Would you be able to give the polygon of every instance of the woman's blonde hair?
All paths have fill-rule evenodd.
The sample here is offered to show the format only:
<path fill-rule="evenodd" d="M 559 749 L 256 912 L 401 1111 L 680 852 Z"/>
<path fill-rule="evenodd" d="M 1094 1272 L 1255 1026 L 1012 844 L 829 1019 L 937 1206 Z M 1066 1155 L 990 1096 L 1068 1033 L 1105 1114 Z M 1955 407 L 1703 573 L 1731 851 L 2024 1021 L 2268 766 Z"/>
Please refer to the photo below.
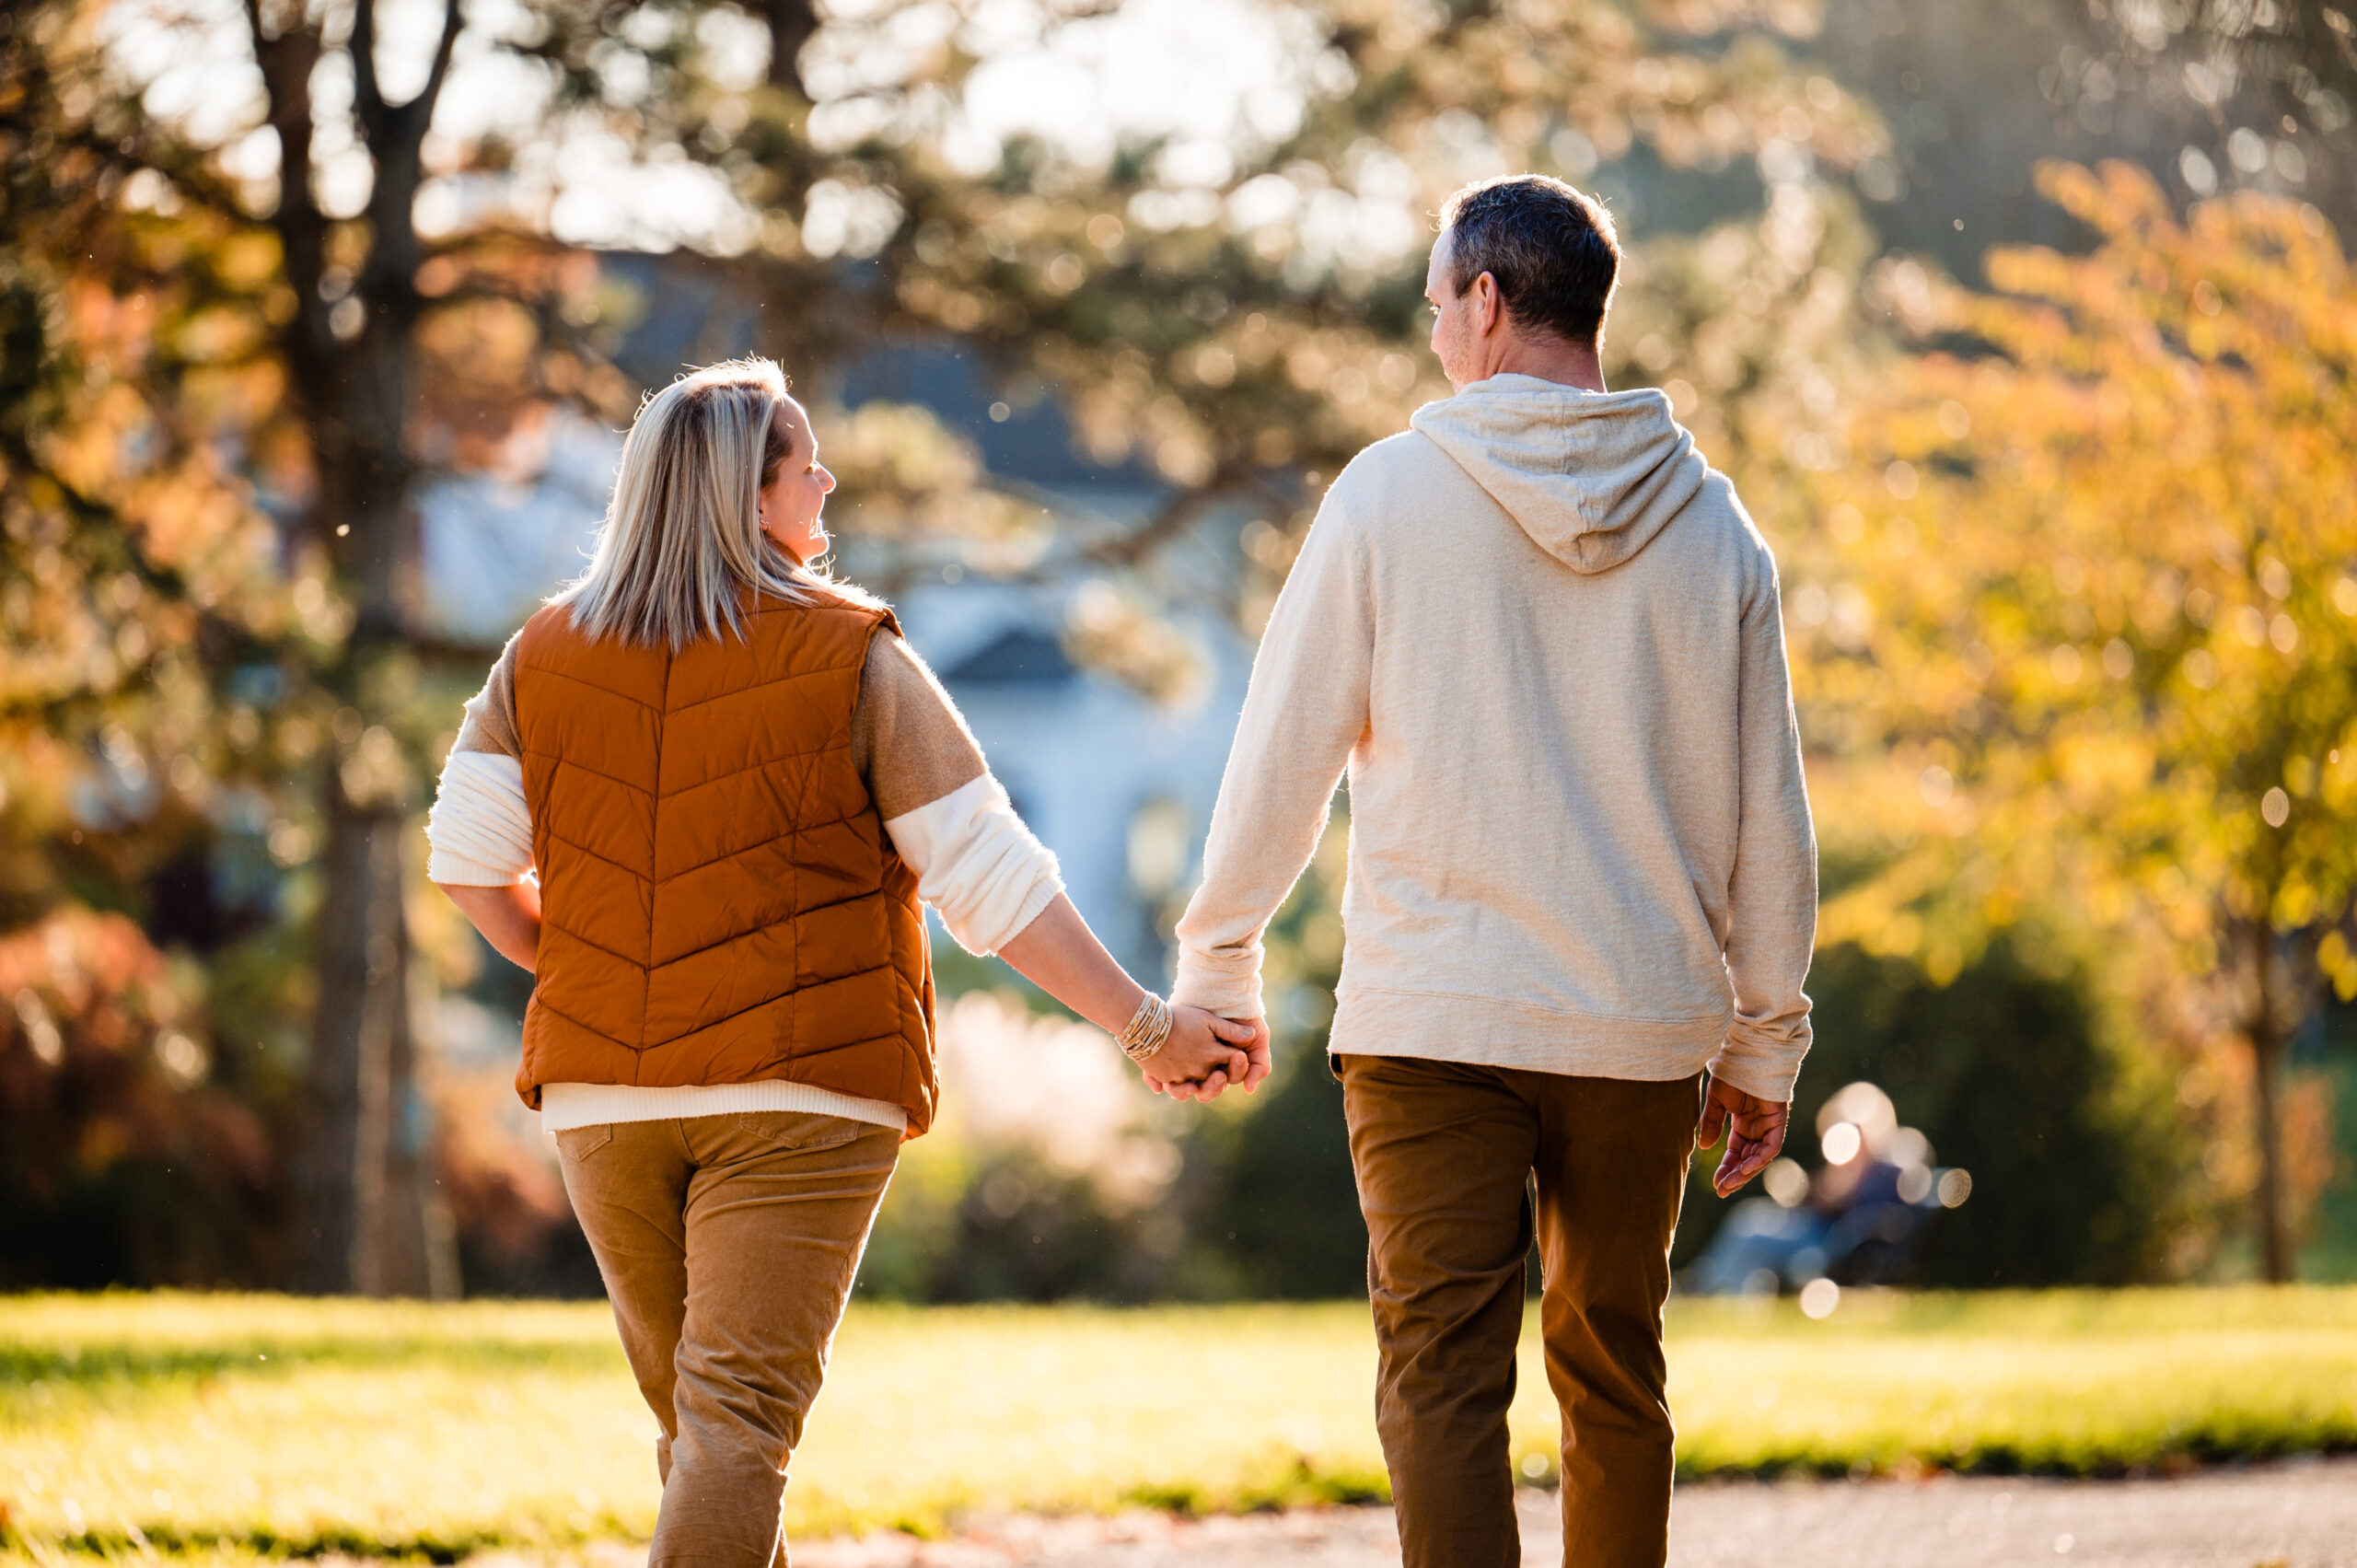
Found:
<path fill-rule="evenodd" d="M 625 439 L 606 518 L 586 573 L 548 601 L 570 606 L 574 626 L 590 638 L 668 645 L 674 652 L 702 638 L 743 634 L 743 614 L 753 592 L 801 605 L 823 597 L 868 598 L 786 554 L 761 528 L 760 494 L 792 452 L 776 430 L 774 412 L 789 399 L 784 373 L 769 358 L 749 357 L 719 362 L 688 373 L 645 399 Z"/>

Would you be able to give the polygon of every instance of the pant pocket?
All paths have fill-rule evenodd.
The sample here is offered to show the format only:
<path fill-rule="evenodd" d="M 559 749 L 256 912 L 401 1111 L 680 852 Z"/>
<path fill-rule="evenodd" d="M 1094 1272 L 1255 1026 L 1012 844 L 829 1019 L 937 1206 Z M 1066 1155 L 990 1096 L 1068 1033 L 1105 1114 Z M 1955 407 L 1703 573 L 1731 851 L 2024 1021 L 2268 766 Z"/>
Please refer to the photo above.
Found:
<path fill-rule="evenodd" d="M 732 1117 L 738 1130 L 761 1143 L 774 1148 L 802 1152 L 816 1152 L 843 1146 L 877 1125 L 866 1121 L 827 1113 L 796 1111 L 745 1111 Z"/>
<path fill-rule="evenodd" d="M 586 1160 L 611 1141 L 614 1133 L 613 1123 L 604 1123 L 564 1129 L 553 1134 L 561 1155 L 566 1160 L 576 1164 Z"/>

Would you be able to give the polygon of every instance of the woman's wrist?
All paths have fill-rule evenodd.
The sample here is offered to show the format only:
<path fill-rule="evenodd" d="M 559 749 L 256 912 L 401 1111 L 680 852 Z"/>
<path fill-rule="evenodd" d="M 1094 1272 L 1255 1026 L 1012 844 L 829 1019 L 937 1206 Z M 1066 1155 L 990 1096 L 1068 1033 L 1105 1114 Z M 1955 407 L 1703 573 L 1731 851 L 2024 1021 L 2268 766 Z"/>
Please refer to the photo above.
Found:
<path fill-rule="evenodd" d="M 1114 1035 L 1125 1056 L 1135 1063 L 1144 1063 L 1157 1055 L 1171 1038 L 1174 1021 L 1171 1008 L 1159 995 L 1146 992 L 1131 1016 Z"/>
<path fill-rule="evenodd" d="M 1148 993 L 1144 987 L 1129 980 L 1123 988 L 1124 994 L 1118 1001 L 1109 998 L 1110 1005 L 1103 1016 L 1092 1017 L 1088 1020 L 1118 1040 L 1144 1004 Z"/>

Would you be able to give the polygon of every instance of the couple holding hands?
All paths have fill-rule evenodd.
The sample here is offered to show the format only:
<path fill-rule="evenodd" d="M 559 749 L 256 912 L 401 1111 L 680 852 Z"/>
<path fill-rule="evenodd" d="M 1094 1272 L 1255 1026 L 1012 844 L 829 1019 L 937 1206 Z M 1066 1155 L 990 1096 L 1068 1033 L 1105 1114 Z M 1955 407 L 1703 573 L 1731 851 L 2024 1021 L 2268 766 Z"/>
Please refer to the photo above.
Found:
<path fill-rule="evenodd" d="M 1355 459 L 1328 493 L 1263 635 L 1166 1001 L 1127 975 L 1082 921 L 951 703 L 880 601 L 817 570 L 831 476 L 777 366 L 757 359 L 707 366 L 653 395 L 628 433 L 607 521 L 587 572 L 520 630 L 470 706 L 430 819 L 430 872 L 499 952 L 535 973 L 517 1088 L 559 1142 L 567 1191 L 597 1257 L 630 1364 L 658 1423 L 663 1497 L 650 1562 L 784 1563 L 783 1483 L 898 1151 L 936 1111 L 926 905 L 968 950 L 994 954 L 1119 1041 L 1155 1089 L 1190 1099 L 1257 1086 L 1271 1068 L 1259 976 L 1262 933 L 1308 860 L 1345 772 L 1353 803 L 1343 965 L 1329 1041 L 1370 1246 L 1378 1420 L 1409 1568 L 1519 1563 L 1506 1434 L 1530 1246 L 1540 1248 L 1545 1366 L 1562 1406 L 1565 1562 L 1646 1566 L 1665 1561 L 1673 1448 L 1661 1331 L 1670 1241 L 1693 1148 L 1728 1139 L 1714 1185 L 1730 1193 L 1775 1157 L 1808 1028 L 1817 870 L 1771 554 L 1724 476 L 1710 470 L 1658 390 L 1607 391 L 1596 354 L 1620 255 L 1607 214 L 1561 181 L 1525 176 L 1467 188 L 1445 207 L 1427 279 L 1434 349 L 1456 392 Z"/>

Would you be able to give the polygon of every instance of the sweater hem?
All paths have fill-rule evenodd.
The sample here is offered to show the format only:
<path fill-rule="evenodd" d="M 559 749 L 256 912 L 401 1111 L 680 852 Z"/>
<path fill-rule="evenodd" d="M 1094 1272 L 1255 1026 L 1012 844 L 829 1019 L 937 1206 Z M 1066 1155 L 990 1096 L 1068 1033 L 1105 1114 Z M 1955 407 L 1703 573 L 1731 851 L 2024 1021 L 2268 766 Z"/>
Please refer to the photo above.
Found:
<path fill-rule="evenodd" d="M 729 1085 L 654 1087 L 626 1085 L 552 1083 L 540 1086 L 542 1131 L 549 1134 L 583 1126 L 767 1111 L 791 1111 L 831 1115 L 907 1132 L 908 1116 L 901 1107 L 792 1081 L 772 1079 Z"/>
<path fill-rule="evenodd" d="M 1469 995 L 1353 987 L 1340 1000 L 1328 1047 L 1332 1053 L 1411 1057 L 1569 1075 L 1657 1082 L 1685 1078 L 1703 1071 L 1723 1045 L 1734 1012 L 1672 1019 L 1619 1018 L 1549 1009 L 1537 1005 Z"/>

